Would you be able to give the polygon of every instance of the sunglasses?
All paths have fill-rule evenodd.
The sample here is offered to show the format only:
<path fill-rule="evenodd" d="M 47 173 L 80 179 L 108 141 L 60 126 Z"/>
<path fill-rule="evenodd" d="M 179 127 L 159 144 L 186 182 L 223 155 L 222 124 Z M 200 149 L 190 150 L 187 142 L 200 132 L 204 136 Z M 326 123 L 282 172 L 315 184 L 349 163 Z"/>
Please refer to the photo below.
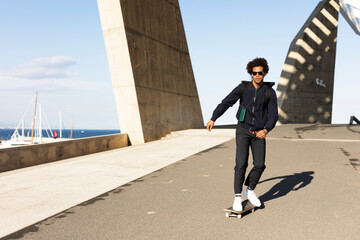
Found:
<path fill-rule="evenodd" d="M 261 76 L 265 73 L 261 71 L 259 72 L 252 72 L 252 75 L 256 76 L 258 74 Z"/>

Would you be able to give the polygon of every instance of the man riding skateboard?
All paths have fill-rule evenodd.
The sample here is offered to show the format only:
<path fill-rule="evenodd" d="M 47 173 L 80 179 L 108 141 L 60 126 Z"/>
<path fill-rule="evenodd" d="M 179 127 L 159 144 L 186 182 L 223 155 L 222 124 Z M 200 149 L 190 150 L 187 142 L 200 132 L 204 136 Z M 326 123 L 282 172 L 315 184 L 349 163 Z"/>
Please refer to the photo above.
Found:
<path fill-rule="evenodd" d="M 278 119 L 277 100 L 276 94 L 272 87 L 275 83 L 263 82 L 264 78 L 269 71 L 269 67 L 265 58 L 255 58 L 247 64 L 246 68 L 252 79 L 251 83 L 244 81 L 235 88 L 226 96 L 213 112 L 211 119 L 207 124 L 207 129 L 210 133 L 214 125 L 214 122 L 230 107 L 232 107 L 240 99 L 239 109 L 236 115 L 238 122 L 236 129 L 236 161 L 234 179 L 234 185 L 235 199 L 233 205 L 235 211 L 243 211 L 241 195 L 244 182 L 247 187 L 243 194 L 253 205 L 258 207 L 262 205 L 254 192 L 254 190 L 265 168 L 266 136 L 275 126 Z M 248 164 L 249 147 L 251 147 L 253 159 L 253 166 L 245 181 L 245 175 Z"/>

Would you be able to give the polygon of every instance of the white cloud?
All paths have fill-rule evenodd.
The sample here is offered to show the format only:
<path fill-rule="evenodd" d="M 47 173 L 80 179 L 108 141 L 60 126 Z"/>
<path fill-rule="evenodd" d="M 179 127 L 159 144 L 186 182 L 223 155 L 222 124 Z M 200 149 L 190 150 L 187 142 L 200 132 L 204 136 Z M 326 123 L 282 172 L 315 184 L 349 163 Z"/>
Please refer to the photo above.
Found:
<path fill-rule="evenodd" d="M 53 56 L 55 57 L 43 58 L 37 58 L 27 63 L 21 64 L 16 66 L 8 71 L 0 72 L 0 76 L 14 78 L 32 79 L 55 78 L 65 78 L 74 75 L 66 71 L 66 68 L 77 63 L 75 60 L 69 57 L 65 56 Z"/>
<path fill-rule="evenodd" d="M 55 57 L 43 58 L 38 58 L 34 59 L 29 62 L 17 65 L 9 70 L 4 71 L 0 71 L 0 85 L 2 90 L 13 91 L 29 91 L 33 92 L 38 90 L 39 91 L 53 92 L 62 91 L 69 89 L 95 89 L 108 87 L 108 84 L 94 82 L 90 82 L 74 79 L 77 74 L 73 73 L 67 71 L 67 68 L 76 64 L 76 61 L 70 57 L 64 56 L 53 56 Z"/>

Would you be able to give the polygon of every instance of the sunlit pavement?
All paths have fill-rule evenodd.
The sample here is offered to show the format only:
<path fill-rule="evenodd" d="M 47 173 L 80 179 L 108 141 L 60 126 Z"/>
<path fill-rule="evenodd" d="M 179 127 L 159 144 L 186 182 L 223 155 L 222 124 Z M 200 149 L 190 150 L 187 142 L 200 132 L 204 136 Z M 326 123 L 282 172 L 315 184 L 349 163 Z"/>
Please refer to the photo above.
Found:
<path fill-rule="evenodd" d="M 0 186 L 1 236 L 21 230 L 3 239 L 208 239 L 235 239 L 239 238 L 266 239 L 357 239 L 360 233 L 359 223 L 360 177 L 360 127 L 343 125 L 286 125 L 277 127 L 267 137 L 267 146 L 266 169 L 255 191 L 263 203 L 262 207 L 240 219 L 225 217 L 225 213 L 222 209 L 231 206 L 233 199 L 233 173 L 235 150 L 234 129 L 216 129 L 211 133 L 201 130 L 193 130 L 178 132 L 163 140 L 132 147 L 82 157 L 51 164 L 0 174 Z"/>

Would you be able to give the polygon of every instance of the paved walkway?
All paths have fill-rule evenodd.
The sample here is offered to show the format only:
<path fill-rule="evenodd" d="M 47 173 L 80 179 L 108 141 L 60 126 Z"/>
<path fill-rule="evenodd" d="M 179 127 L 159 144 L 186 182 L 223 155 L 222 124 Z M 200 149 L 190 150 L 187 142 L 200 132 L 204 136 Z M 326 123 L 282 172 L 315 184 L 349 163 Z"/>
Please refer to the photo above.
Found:
<path fill-rule="evenodd" d="M 206 130 L 196 130 L 178 131 L 164 139 L 144 144 L 70 159 L 9 172 L 0 173 L 0 237 L 7 235 L 35 223 L 115 188 L 194 154 L 222 143 L 234 137 L 234 131 L 227 129 L 217 129 L 210 136 Z"/>
<path fill-rule="evenodd" d="M 267 146 L 267 167 L 256 190 L 264 205 L 254 213 L 248 214 L 242 219 L 227 219 L 222 209 L 231 205 L 233 198 L 232 185 L 235 147 L 234 130 L 216 129 L 210 134 L 203 130 L 193 130 L 178 132 L 166 139 L 134 147 L 127 148 L 11 172 L 0 174 L 0 237 L 25 228 L 3 239 L 222 239 L 250 238 L 255 239 L 357 239 L 360 234 L 360 204 L 360 126 L 319 125 L 286 125 L 278 127 L 268 135 Z"/>

